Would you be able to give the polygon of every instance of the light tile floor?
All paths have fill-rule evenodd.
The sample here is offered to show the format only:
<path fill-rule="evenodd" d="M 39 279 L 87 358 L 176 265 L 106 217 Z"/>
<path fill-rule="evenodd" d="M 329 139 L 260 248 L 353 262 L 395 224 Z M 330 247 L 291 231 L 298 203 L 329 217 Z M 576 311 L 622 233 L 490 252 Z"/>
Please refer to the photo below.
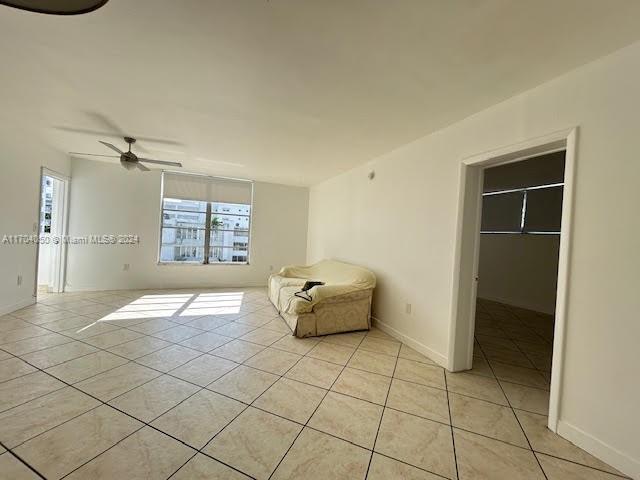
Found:
<path fill-rule="evenodd" d="M 191 291 L 123 291 L 41 295 L 37 304 L 0 318 L 0 478 L 13 480 L 34 478 L 125 479 L 365 479 L 620 479 L 617 471 L 546 429 L 553 321 L 549 316 L 479 300 L 473 371 L 453 374 L 379 330 L 296 340 L 271 306 L 263 289 Z"/>

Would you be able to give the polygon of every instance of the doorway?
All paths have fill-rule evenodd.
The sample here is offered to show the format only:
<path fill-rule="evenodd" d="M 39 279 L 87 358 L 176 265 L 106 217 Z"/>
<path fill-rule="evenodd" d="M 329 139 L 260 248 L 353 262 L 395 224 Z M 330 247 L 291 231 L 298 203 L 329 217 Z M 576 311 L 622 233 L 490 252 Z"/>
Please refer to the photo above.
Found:
<path fill-rule="evenodd" d="M 41 171 L 40 185 L 39 236 L 36 267 L 35 297 L 47 293 L 63 293 L 64 287 L 66 256 L 66 244 L 65 237 L 67 230 L 67 221 L 69 178 L 44 168 Z"/>
<path fill-rule="evenodd" d="M 460 173 L 459 213 L 456 246 L 453 301 L 448 368 L 452 371 L 462 371 L 472 368 L 477 307 L 482 218 L 483 192 L 485 171 L 489 168 L 525 160 L 556 152 L 565 151 L 565 159 L 563 181 L 563 197 L 559 221 L 560 228 L 558 242 L 557 287 L 552 311 L 555 321 L 552 327 L 553 347 L 551 366 L 548 425 L 553 432 L 557 431 L 558 410 L 561 391 L 565 317 L 568 282 L 568 267 L 573 199 L 573 180 L 575 164 L 575 146 L 577 129 L 568 129 L 524 142 L 473 156 L 463 160 Z M 526 227 L 526 219 L 521 218 L 517 228 Z"/>

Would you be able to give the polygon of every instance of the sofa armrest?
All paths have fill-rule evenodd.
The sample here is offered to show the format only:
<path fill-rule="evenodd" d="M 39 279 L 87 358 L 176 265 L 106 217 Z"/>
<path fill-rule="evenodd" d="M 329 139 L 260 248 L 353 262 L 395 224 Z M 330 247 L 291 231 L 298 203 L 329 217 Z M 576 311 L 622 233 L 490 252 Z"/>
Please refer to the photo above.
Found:
<path fill-rule="evenodd" d="M 299 278 L 300 273 L 302 269 L 306 269 L 306 267 L 301 265 L 289 265 L 282 267 L 278 273 L 281 276 L 287 278 L 295 277 Z"/>

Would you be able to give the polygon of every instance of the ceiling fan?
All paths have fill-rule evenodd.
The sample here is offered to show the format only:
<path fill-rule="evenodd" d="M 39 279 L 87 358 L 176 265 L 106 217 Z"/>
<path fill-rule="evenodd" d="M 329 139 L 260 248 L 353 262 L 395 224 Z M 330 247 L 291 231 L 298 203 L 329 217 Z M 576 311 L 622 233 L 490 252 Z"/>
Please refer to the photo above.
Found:
<path fill-rule="evenodd" d="M 142 171 L 149 171 L 149 169 L 139 162 L 165 165 L 178 167 L 182 167 L 182 163 L 157 160 L 139 157 L 131 151 L 131 145 L 136 142 L 136 139 L 132 137 L 124 137 L 125 142 L 128 143 L 128 151 L 124 152 L 117 147 L 110 143 L 102 141 L 98 141 L 102 144 L 118 153 L 120 155 L 112 155 L 94 154 L 75 152 L 69 152 L 72 154 L 107 157 L 116 158 L 120 158 L 120 162 L 123 167 L 128 170 L 131 170 L 136 168 Z"/>

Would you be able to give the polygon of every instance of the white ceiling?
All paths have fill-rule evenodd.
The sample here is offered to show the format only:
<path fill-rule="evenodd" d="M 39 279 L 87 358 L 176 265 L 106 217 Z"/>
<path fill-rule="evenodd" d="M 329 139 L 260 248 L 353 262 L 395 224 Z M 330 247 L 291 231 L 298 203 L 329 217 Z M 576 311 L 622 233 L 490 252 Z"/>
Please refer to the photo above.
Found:
<path fill-rule="evenodd" d="M 184 162 L 185 170 L 307 186 L 346 170 L 607 53 L 640 39 L 640 1 L 634 0 L 184 0 L 111 0 L 104 8 L 87 15 L 68 17 L 45 16 L 0 6 L 1 101 L 3 122 L 11 121 L 25 137 L 37 134 L 60 150 L 110 154 L 97 140 L 101 139 L 121 145 L 118 131 L 139 137 L 138 152 L 149 157 Z"/>

